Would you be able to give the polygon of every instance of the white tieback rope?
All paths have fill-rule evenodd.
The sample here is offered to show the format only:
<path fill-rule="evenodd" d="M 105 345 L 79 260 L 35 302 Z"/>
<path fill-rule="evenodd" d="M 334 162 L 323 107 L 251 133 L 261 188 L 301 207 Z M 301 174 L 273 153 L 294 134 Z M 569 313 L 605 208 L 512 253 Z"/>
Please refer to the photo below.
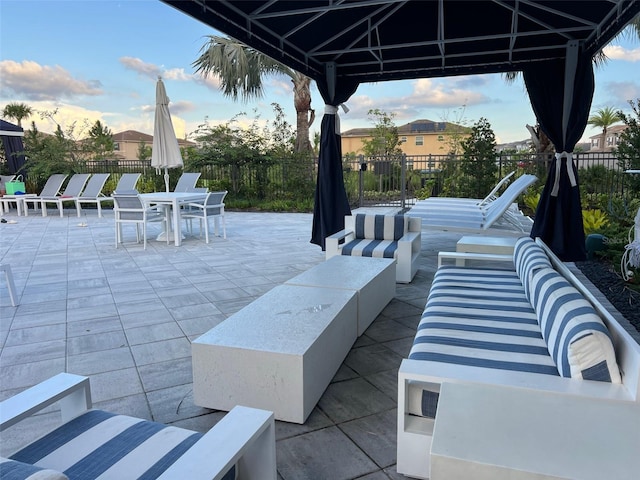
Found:
<path fill-rule="evenodd" d="M 341 132 L 340 125 L 340 118 L 338 114 L 338 107 L 336 106 L 325 104 L 324 114 L 335 115 L 336 119 L 335 125 L 335 133 L 339 136 Z M 348 113 L 349 111 L 348 107 L 344 104 L 340 104 L 339 106 L 342 107 L 344 113 Z"/>
<path fill-rule="evenodd" d="M 556 164 L 554 184 L 552 189 L 551 196 L 556 197 L 558 196 L 560 174 L 562 162 L 561 159 L 566 157 L 567 161 L 567 173 L 572 187 L 575 187 L 577 184 L 573 169 L 573 154 L 564 151 L 561 153 L 556 153 L 555 156 L 556 160 Z"/>

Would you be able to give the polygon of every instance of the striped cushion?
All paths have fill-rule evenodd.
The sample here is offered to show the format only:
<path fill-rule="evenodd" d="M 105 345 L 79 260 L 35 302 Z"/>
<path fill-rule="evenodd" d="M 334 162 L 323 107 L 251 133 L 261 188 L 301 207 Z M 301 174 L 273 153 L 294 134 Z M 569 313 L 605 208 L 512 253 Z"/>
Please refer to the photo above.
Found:
<path fill-rule="evenodd" d="M 71 479 L 120 478 L 155 479 L 171 465 L 203 435 L 200 433 L 122 415 L 117 415 L 99 410 L 91 410 L 72 420 L 16 453 L 10 458 L 23 462 L 64 472 Z M 235 468 L 229 474 L 229 478 L 235 478 Z"/>
<path fill-rule="evenodd" d="M 342 255 L 383 258 L 396 258 L 397 254 L 398 242 L 389 240 L 364 239 L 356 239 L 344 245 L 342 249 Z"/>
<path fill-rule="evenodd" d="M 580 378 L 617 383 L 621 383 L 620 373 L 616 362 L 614 349 L 608 330 L 589 302 L 561 275 L 550 267 L 534 271 L 531 280 L 531 301 L 536 311 L 542 334 L 546 342 L 550 354 L 557 366 L 558 370 L 563 377 Z"/>
<path fill-rule="evenodd" d="M 530 300 L 530 290 L 529 285 L 531 273 L 539 268 L 552 267 L 552 265 L 544 250 L 529 237 L 522 237 L 516 241 L 514 249 L 514 264 L 516 272 L 522 283 L 526 297 Z"/>
<path fill-rule="evenodd" d="M 355 239 L 364 239 L 387 240 L 396 241 L 403 237 L 407 232 L 408 228 L 408 222 L 404 215 L 377 215 L 357 214 L 355 217 Z"/>
<path fill-rule="evenodd" d="M 21 462 L 0 457 L 0 478 L 3 480 L 68 480 L 67 476 L 59 472 L 49 469 L 45 469 Z"/>

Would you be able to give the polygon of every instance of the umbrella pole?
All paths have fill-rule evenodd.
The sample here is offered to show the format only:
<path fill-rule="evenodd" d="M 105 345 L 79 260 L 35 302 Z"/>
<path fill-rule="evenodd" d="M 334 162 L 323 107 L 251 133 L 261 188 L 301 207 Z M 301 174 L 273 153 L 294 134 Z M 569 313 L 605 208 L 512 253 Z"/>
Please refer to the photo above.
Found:
<path fill-rule="evenodd" d="M 170 192 L 169 187 L 169 176 L 167 167 L 165 167 L 164 172 L 164 178 L 166 190 L 167 194 L 168 193 Z"/>

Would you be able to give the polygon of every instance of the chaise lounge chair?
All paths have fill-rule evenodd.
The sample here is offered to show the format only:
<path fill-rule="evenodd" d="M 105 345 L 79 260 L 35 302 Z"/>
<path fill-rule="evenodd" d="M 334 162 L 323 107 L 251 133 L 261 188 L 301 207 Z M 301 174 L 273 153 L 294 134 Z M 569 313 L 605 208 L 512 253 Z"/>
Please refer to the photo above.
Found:
<path fill-rule="evenodd" d="M 37 201 L 41 204 L 42 212 L 42 216 L 47 216 L 47 204 L 51 203 L 56 205 L 59 211 L 60 217 L 64 217 L 63 206 L 64 201 L 74 201 L 74 199 L 80 195 L 91 174 L 83 173 L 79 173 L 72 176 L 61 195 L 46 196 L 42 194 L 38 197 L 24 199 L 27 201 Z"/>
<path fill-rule="evenodd" d="M 102 217 L 101 202 L 106 201 L 113 200 L 103 195 L 102 190 L 110 174 L 108 173 L 99 173 L 93 175 L 89 180 L 85 188 L 80 195 L 74 198 L 78 217 L 81 217 L 82 204 L 96 204 L 98 213 L 98 217 Z"/>
<path fill-rule="evenodd" d="M 409 211 L 409 215 L 422 218 L 422 228 L 456 231 L 484 231 L 493 226 L 501 220 L 509 224 L 510 229 L 514 228 L 520 232 L 524 232 L 525 228 L 519 220 L 522 216 L 517 210 L 513 211 L 516 200 L 527 188 L 538 180 L 534 175 L 525 174 L 510 184 L 504 192 L 494 200 L 485 204 L 470 203 L 452 204 L 445 205 L 432 202 L 428 199 L 417 202 Z"/>
<path fill-rule="evenodd" d="M 222 479 L 277 480 L 274 414 L 269 411 L 237 406 L 205 434 L 142 419 L 92 409 L 90 378 L 66 373 L 61 373 L 0 403 L 0 429 L 3 439 L 12 433 L 6 430 L 37 412 L 59 402 L 62 425 L 16 452 L 8 459 L 0 458 L 0 476 L 9 478 L 76 479 L 88 480 L 100 478 L 122 479 L 127 478 L 170 479 Z"/>
<path fill-rule="evenodd" d="M 459 206 L 460 205 L 486 205 L 498 198 L 498 193 L 503 186 L 510 182 L 512 177 L 516 171 L 512 171 L 500 180 L 486 197 L 482 199 L 447 197 L 431 197 L 425 200 L 427 203 L 437 203 L 438 206 L 445 205 Z"/>
<path fill-rule="evenodd" d="M 28 204 L 32 203 L 35 210 L 41 202 L 41 198 L 57 197 L 67 176 L 66 174 L 52 174 L 47 180 L 39 196 L 27 196 L 23 199 L 25 215 L 28 215 Z"/>

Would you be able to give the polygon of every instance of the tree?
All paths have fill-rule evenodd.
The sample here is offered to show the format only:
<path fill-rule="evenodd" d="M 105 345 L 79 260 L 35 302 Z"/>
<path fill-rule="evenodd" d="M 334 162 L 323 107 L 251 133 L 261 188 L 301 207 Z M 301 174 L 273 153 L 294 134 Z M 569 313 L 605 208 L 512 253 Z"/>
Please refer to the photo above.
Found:
<path fill-rule="evenodd" d="M 23 103 L 10 103 L 5 106 L 2 112 L 2 114 L 5 118 L 14 119 L 17 121 L 18 126 L 22 127 L 21 122 L 22 120 L 27 118 L 33 114 L 32 108 L 27 105 Z"/>
<path fill-rule="evenodd" d="M 618 163 L 621 170 L 640 169 L 640 97 L 634 103 L 633 99 L 629 101 L 632 110 L 632 114 L 626 116 L 621 110 L 617 113 L 627 127 L 620 135 L 618 146 L 614 151 L 618 159 Z M 640 175 L 627 175 L 632 178 L 628 179 L 631 192 L 635 192 L 636 197 L 640 192 Z"/>
<path fill-rule="evenodd" d="M 310 78 L 298 72 L 252 48 L 232 38 L 211 35 L 201 49 L 201 53 L 197 60 L 193 62 L 196 72 L 201 74 L 205 77 L 212 74 L 217 75 L 221 82 L 221 89 L 224 95 L 231 98 L 235 101 L 241 97 L 245 102 L 254 98 L 261 98 L 264 92 L 263 85 L 263 78 L 268 75 L 283 74 L 290 77 L 293 85 L 297 129 L 295 147 L 295 152 L 312 152 L 312 147 L 309 137 L 309 129 L 315 118 L 315 111 L 311 109 Z"/>
<path fill-rule="evenodd" d="M 494 184 L 498 168 L 495 151 L 496 147 L 495 135 L 488 121 L 484 118 L 480 118 L 472 127 L 470 136 L 461 142 L 464 151 L 461 169 L 466 176 L 475 180 L 473 189 L 464 196 L 481 198 L 491 189 Z"/>
<path fill-rule="evenodd" d="M 150 159 L 152 154 L 152 150 L 151 146 L 146 145 L 145 142 L 142 141 L 138 143 L 137 158 L 140 160 L 145 160 Z"/>
<path fill-rule="evenodd" d="M 370 156 L 379 156 L 384 157 L 401 155 L 402 151 L 399 146 L 399 142 L 398 129 L 393 120 L 396 114 L 389 113 L 376 109 L 370 109 L 368 113 L 369 118 L 375 125 L 371 133 L 371 138 L 362 140 L 363 146 L 362 148 L 365 155 Z"/>
<path fill-rule="evenodd" d="M 92 156 L 97 159 L 103 159 L 113 152 L 114 148 L 114 143 L 111 130 L 100 122 L 100 120 L 96 120 L 94 124 L 90 129 L 88 133 L 88 139 L 87 146 Z"/>
<path fill-rule="evenodd" d="M 601 148 L 605 148 L 606 142 L 607 130 L 609 126 L 621 120 L 620 113 L 615 110 L 611 107 L 605 107 L 597 110 L 595 114 L 589 117 L 587 124 L 597 127 L 602 128 L 602 139 Z"/>

